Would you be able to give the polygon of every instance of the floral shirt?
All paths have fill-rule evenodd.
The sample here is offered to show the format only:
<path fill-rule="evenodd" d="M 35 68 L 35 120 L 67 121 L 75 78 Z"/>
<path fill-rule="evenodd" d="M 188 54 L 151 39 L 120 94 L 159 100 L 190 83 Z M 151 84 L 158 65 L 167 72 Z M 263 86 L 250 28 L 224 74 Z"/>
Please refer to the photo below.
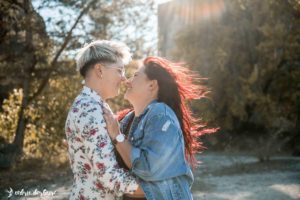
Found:
<path fill-rule="evenodd" d="M 96 92 L 85 86 L 84 87 L 81 93 L 75 100 L 69 112 L 66 122 L 65 130 L 68 143 L 69 156 L 74 179 L 70 199 L 81 199 L 94 200 L 105 199 L 109 200 L 114 199 L 118 199 L 125 193 L 132 193 L 136 190 L 138 186 L 133 176 L 127 171 L 119 167 L 114 152 L 114 147 L 107 132 L 105 121 L 102 114 L 102 107 L 107 105 Z"/>

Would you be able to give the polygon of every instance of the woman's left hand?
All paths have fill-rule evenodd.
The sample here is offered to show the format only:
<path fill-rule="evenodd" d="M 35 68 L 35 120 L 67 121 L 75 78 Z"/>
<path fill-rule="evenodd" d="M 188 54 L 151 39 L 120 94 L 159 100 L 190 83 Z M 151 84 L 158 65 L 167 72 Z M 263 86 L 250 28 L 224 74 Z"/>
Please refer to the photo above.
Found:
<path fill-rule="evenodd" d="M 117 119 L 112 112 L 112 111 L 104 107 L 103 109 L 104 115 L 103 115 L 106 122 L 107 129 L 109 134 L 112 139 L 114 139 L 120 132 L 119 124 Z"/>

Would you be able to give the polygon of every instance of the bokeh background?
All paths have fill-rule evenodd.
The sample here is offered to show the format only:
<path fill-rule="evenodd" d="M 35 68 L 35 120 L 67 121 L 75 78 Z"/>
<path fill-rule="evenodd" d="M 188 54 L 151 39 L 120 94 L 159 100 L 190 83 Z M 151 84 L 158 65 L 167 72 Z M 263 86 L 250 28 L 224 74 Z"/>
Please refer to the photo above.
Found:
<path fill-rule="evenodd" d="M 177 62 L 183 62 L 202 77 L 201 83 L 210 89 L 207 97 L 191 103 L 194 114 L 205 122 L 209 128 L 219 128 L 219 132 L 199 138 L 206 148 L 203 155 L 203 164 L 209 169 L 216 167 L 211 163 L 219 159 L 229 159 L 234 167 L 226 170 L 231 177 L 236 172 L 243 172 L 255 168 L 260 174 L 262 169 L 293 170 L 292 188 L 295 193 L 284 196 L 278 199 L 300 199 L 300 179 L 299 170 L 300 136 L 300 0 L 175 0 L 171 1 L 135 0 L 1 0 L 0 5 L 0 182 L 2 191 L 10 187 L 17 188 L 28 188 L 45 184 L 62 176 L 70 177 L 67 149 L 63 141 L 65 137 L 64 124 L 68 110 L 74 98 L 82 88 L 82 79 L 76 71 L 74 57 L 78 49 L 87 43 L 97 39 L 118 40 L 126 43 L 132 51 L 133 60 L 127 67 L 127 76 L 130 77 L 138 61 L 150 55 L 158 55 Z M 234 199 L 234 195 L 225 197 L 207 196 L 213 187 L 197 180 L 194 189 L 202 191 L 199 199 Z M 108 102 L 115 112 L 128 107 L 129 103 L 121 98 L 126 88 L 122 88 L 121 94 Z M 249 157 L 238 157 L 239 163 L 231 157 L 237 154 Z M 200 168 L 199 177 L 205 176 L 205 169 Z M 239 199 L 260 199 L 247 195 Z M 285 156 L 283 160 L 273 160 L 279 156 Z M 250 161 L 252 166 L 243 165 Z M 205 152 L 214 152 L 206 155 Z"/>

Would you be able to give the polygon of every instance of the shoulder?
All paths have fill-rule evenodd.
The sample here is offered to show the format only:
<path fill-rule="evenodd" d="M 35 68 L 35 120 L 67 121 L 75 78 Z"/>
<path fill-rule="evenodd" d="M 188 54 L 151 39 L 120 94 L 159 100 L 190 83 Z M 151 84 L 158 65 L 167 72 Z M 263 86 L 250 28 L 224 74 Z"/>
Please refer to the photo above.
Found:
<path fill-rule="evenodd" d="M 96 111 L 98 113 L 102 113 L 102 108 L 100 102 L 98 102 L 91 97 L 90 96 L 86 96 L 78 95 L 75 99 L 72 105 L 71 109 L 71 113 L 74 114 L 80 114 L 83 112 L 87 112 L 87 114 L 91 114 Z"/>
<path fill-rule="evenodd" d="M 78 95 L 74 101 L 73 105 L 76 106 L 81 107 L 85 107 L 93 105 L 100 105 L 100 102 L 96 101 L 95 99 L 90 96 L 86 96 L 81 94 L 79 95 Z"/>
<path fill-rule="evenodd" d="M 175 126 L 179 126 L 179 122 L 177 117 L 174 111 L 166 104 L 162 102 L 155 102 L 157 103 L 153 103 L 149 108 L 149 110 L 147 116 L 147 121 L 156 122 L 160 121 L 162 122 L 170 120 L 173 123 L 177 125 Z"/>
<path fill-rule="evenodd" d="M 164 132 L 171 131 L 176 132 L 178 131 L 175 131 L 180 129 L 180 124 L 178 119 L 175 113 L 167 104 L 160 102 L 156 102 L 149 107 L 149 110 L 146 117 L 145 123 L 145 127 L 147 127 L 147 130 L 150 130 L 154 132 L 160 132 L 160 131 Z"/>
<path fill-rule="evenodd" d="M 156 102 L 152 104 L 149 107 L 149 114 L 148 114 L 150 118 L 156 116 L 164 116 L 169 117 L 173 118 L 171 117 L 176 117 L 176 115 L 174 111 L 166 104 L 162 102 Z"/>

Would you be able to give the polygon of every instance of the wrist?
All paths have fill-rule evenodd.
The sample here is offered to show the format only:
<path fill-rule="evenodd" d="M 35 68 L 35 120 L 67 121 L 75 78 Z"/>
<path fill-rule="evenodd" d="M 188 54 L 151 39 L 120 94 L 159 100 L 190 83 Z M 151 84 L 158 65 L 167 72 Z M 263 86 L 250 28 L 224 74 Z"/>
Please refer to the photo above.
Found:
<path fill-rule="evenodd" d="M 121 143 L 125 141 L 125 135 L 120 132 L 113 138 L 112 137 L 112 141 L 114 145 L 119 144 L 117 143 Z"/>
<path fill-rule="evenodd" d="M 110 136 L 112 140 L 115 140 L 116 138 L 120 133 L 121 132 L 116 132 L 110 135 Z"/>

